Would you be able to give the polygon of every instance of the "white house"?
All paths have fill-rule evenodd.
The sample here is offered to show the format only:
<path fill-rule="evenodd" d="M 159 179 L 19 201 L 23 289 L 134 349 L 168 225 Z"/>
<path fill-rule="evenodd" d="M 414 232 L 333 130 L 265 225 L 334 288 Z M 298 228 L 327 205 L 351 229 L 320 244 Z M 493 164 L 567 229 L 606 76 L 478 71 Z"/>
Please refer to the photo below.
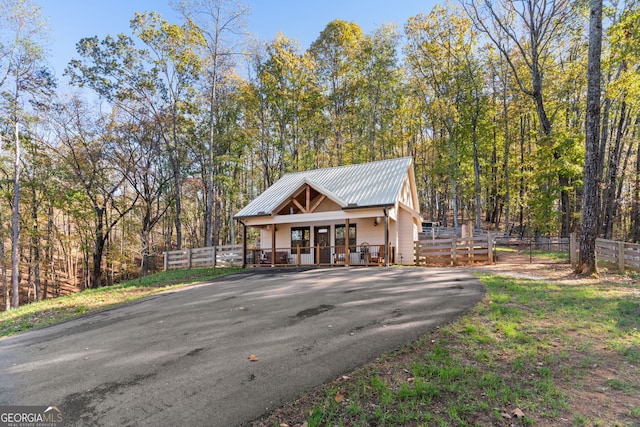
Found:
<path fill-rule="evenodd" d="M 241 210 L 234 217 L 243 224 L 245 265 L 365 265 L 414 264 L 413 251 L 421 225 L 413 162 L 410 157 L 287 174 Z M 247 231 L 250 227 L 259 229 L 259 242 L 252 247 L 247 246 Z"/>

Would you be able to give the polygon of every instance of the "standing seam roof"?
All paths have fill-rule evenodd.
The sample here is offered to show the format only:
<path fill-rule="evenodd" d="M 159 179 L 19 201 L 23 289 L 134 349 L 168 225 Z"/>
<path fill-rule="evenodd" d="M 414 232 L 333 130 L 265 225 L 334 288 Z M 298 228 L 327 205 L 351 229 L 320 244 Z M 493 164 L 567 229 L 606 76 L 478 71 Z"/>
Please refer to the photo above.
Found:
<path fill-rule="evenodd" d="M 412 161 L 411 157 L 401 158 L 353 165 L 298 172 L 285 175 L 235 215 L 236 218 L 266 215 L 270 214 L 297 190 L 307 182 L 313 187 L 315 183 L 330 192 L 344 202 L 346 207 L 353 204 L 359 207 L 390 205 L 395 204 Z"/>

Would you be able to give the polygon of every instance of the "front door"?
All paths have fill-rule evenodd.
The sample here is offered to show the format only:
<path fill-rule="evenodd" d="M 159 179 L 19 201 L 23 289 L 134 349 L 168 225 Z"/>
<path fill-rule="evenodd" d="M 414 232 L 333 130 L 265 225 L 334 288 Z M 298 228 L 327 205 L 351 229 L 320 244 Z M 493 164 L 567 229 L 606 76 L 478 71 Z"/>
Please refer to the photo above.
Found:
<path fill-rule="evenodd" d="M 319 259 L 315 259 L 316 263 L 324 264 L 328 264 L 331 262 L 330 231 L 330 226 L 322 226 L 318 227 L 315 227 L 314 241 L 316 247 L 320 246 L 319 253 Z M 318 252 L 314 250 L 315 257 L 317 257 Z"/>

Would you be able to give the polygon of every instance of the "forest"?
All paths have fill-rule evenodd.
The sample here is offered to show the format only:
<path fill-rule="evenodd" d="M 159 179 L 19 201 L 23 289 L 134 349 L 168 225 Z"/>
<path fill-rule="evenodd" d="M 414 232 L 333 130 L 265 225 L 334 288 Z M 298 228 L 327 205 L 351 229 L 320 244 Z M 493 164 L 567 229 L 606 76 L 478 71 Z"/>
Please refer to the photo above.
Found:
<path fill-rule="evenodd" d="M 583 0 L 463 0 L 439 5 L 409 19 L 403 26 L 382 25 L 367 35 L 357 23 L 337 19 L 328 23 L 306 51 L 284 33 L 269 41 L 252 40 L 243 24 L 250 9 L 229 0 L 185 0 L 172 2 L 181 19 L 170 23 L 154 11 L 132 15 L 128 33 L 78 39 L 75 56 L 62 76 L 75 91 L 63 93 L 48 67 L 46 49 L 47 30 L 40 6 L 29 0 L 0 0 L 0 257 L 3 309 L 72 291 L 98 287 L 157 271 L 164 250 L 238 243 L 240 236 L 233 215 L 285 173 L 407 156 L 413 157 L 423 219 L 456 228 L 465 222 L 514 237 L 566 236 L 581 229 L 586 146 L 585 133 L 590 4 Z M 595 177 L 596 234 L 601 237 L 640 242 L 640 13 L 635 0 L 604 2 L 600 78 L 600 112 Z"/>

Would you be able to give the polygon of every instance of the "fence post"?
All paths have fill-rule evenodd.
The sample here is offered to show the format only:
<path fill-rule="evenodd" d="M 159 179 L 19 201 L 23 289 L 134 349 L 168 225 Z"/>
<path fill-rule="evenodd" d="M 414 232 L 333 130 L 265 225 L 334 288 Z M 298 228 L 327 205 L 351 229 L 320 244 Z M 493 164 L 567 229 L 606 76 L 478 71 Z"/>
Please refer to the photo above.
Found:
<path fill-rule="evenodd" d="M 451 255 L 452 259 L 452 263 L 455 267 L 457 264 L 457 246 L 456 237 L 453 237 L 452 239 L 451 248 L 452 253 Z"/>
<path fill-rule="evenodd" d="M 212 253 L 213 258 L 212 262 L 214 269 L 217 265 L 217 246 L 213 246 L 213 255 Z"/>
<path fill-rule="evenodd" d="M 625 251 L 625 243 L 623 242 L 619 242 L 617 243 L 618 249 L 618 269 L 621 274 L 625 272 L 625 257 L 624 259 Z"/>
<path fill-rule="evenodd" d="M 491 234 L 492 233 L 487 233 L 487 237 L 488 241 L 487 245 L 488 251 L 488 262 L 489 264 L 493 264 L 494 263 L 493 256 L 493 240 Z"/>
<path fill-rule="evenodd" d="M 164 251 L 166 252 L 163 252 L 164 260 L 163 267 L 163 271 L 167 271 L 168 269 L 168 252 Z"/>
<path fill-rule="evenodd" d="M 416 266 L 420 266 L 419 255 L 420 244 L 419 240 L 418 241 L 414 241 L 414 261 Z"/>
<path fill-rule="evenodd" d="M 576 238 L 576 234 L 577 233 L 574 232 L 570 233 L 569 246 L 569 251 L 570 263 L 573 267 L 577 265 L 577 255 Z"/>
<path fill-rule="evenodd" d="M 187 252 L 187 256 L 188 260 L 187 265 L 188 263 L 188 269 L 191 269 L 192 267 L 192 250 L 190 247 Z"/>

